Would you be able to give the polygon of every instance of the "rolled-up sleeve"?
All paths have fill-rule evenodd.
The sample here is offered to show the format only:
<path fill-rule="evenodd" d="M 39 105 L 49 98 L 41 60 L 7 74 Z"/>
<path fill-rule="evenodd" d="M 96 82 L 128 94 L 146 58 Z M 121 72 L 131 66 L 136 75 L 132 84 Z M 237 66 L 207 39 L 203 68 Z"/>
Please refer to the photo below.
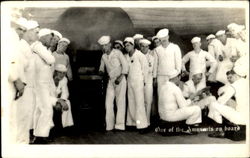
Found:
<path fill-rule="evenodd" d="M 216 60 L 215 59 L 212 55 L 207 52 L 206 51 L 206 56 L 205 56 L 207 60 L 208 60 L 211 65 L 209 71 L 211 73 L 213 73 L 215 71 L 217 64 Z"/>

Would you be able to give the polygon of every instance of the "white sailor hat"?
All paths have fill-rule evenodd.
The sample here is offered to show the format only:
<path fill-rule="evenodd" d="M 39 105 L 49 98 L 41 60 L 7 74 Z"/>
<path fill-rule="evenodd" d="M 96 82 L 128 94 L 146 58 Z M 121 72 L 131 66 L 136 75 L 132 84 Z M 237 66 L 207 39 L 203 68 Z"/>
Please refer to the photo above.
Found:
<path fill-rule="evenodd" d="M 133 37 L 133 39 L 139 39 L 143 38 L 143 35 L 139 34 L 135 34 Z"/>
<path fill-rule="evenodd" d="M 156 36 L 153 36 L 152 39 L 153 42 L 155 39 L 160 39 Z"/>
<path fill-rule="evenodd" d="M 225 30 L 219 30 L 216 34 L 216 36 L 220 36 L 224 34 L 225 34 Z"/>
<path fill-rule="evenodd" d="M 211 34 L 207 36 L 206 39 L 207 40 L 216 38 L 215 37 L 215 35 Z"/>
<path fill-rule="evenodd" d="M 169 30 L 165 28 L 160 30 L 159 30 L 156 36 L 159 38 L 163 38 L 167 36 L 168 36 L 169 32 Z"/>
<path fill-rule="evenodd" d="M 234 31 L 237 33 L 238 33 L 245 29 L 245 26 L 243 25 L 238 25 L 237 28 L 236 26 Z"/>
<path fill-rule="evenodd" d="M 146 39 L 142 39 L 138 42 L 141 44 L 150 45 L 152 43 L 148 40 Z"/>
<path fill-rule="evenodd" d="M 55 30 L 52 30 L 52 33 L 57 36 L 59 37 L 60 40 L 62 38 L 62 34 L 59 32 Z"/>
<path fill-rule="evenodd" d="M 230 31 L 235 30 L 235 28 L 239 25 L 235 23 L 229 23 L 231 24 L 227 25 L 227 29 Z"/>
<path fill-rule="evenodd" d="M 27 20 L 26 26 L 27 30 L 33 29 L 39 27 L 39 26 L 38 22 L 33 20 L 29 20 L 28 22 Z"/>
<path fill-rule="evenodd" d="M 114 43 L 118 43 L 119 44 L 123 47 L 124 47 L 123 42 L 120 40 L 115 40 Z"/>
<path fill-rule="evenodd" d="M 176 71 L 172 71 L 168 76 L 169 76 L 169 79 L 175 78 L 175 77 L 179 75 L 180 74 Z"/>
<path fill-rule="evenodd" d="M 104 45 L 110 43 L 111 37 L 109 36 L 103 36 L 99 38 L 98 42 L 100 45 Z"/>
<path fill-rule="evenodd" d="M 234 69 L 233 67 L 233 71 L 237 74 L 242 77 L 245 77 L 248 73 L 248 69 L 244 67 L 244 64 L 235 64 Z"/>
<path fill-rule="evenodd" d="M 201 38 L 199 37 L 194 37 L 193 39 L 192 37 L 191 43 L 194 43 L 201 42 Z"/>
<path fill-rule="evenodd" d="M 62 38 L 58 41 L 58 43 L 63 42 L 67 42 L 65 43 L 70 44 L 70 40 L 64 37 Z"/>
<path fill-rule="evenodd" d="M 55 70 L 61 72 L 67 72 L 67 69 L 65 65 L 61 64 L 57 64 L 56 66 L 55 64 Z"/>
<path fill-rule="evenodd" d="M 27 22 L 28 22 L 26 18 L 21 17 L 19 18 L 15 21 L 13 22 L 15 23 L 19 26 L 23 28 L 23 29 L 27 29 Z"/>
<path fill-rule="evenodd" d="M 50 29 L 46 28 L 42 28 L 42 30 L 41 28 L 38 34 L 39 38 L 41 37 L 52 33 Z"/>
<path fill-rule="evenodd" d="M 131 37 L 127 37 L 124 39 L 124 43 L 127 42 L 132 43 L 130 44 L 134 45 L 134 39 Z"/>

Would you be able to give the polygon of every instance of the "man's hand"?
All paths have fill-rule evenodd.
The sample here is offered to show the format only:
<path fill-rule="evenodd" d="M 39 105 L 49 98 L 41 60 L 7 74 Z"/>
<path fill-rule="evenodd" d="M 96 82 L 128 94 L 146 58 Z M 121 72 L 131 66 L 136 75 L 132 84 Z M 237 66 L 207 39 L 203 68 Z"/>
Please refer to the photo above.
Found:
<path fill-rule="evenodd" d="M 26 84 L 21 81 L 20 79 L 16 79 L 18 80 L 14 81 L 14 85 L 17 91 L 18 96 L 15 97 L 18 98 L 22 96 L 24 92 L 24 87 L 25 89 Z"/>
<path fill-rule="evenodd" d="M 124 76 L 124 74 L 121 74 L 120 77 L 119 75 L 115 81 L 115 84 L 118 85 L 120 83 Z"/>
<path fill-rule="evenodd" d="M 210 72 L 206 72 L 206 77 L 210 76 L 212 73 Z"/>
<path fill-rule="evenodd" d="M 235 62 L 237 61 L 239 57 L 237 56 L 232 56 L 230 59 L 230 61 L 234 63 Z"/>
<path fill-rule="evenodd" d="M 58 101 L 59 105 L 60 103 L 61 109 L 61 110 L 66 111 L 69 109 L 68 105 L 64 99 L 59 98 Z"/>
<path fill-rule="evenodd" d="M 223 57 L 224 56 L 220 55 L 219 54 L 218 59 L 220 62 L 223 61 Z"/>
<path fill-rule="evenodd" d="M 58 101 L 54 107 L 55 110 L 57 111 L 61 111 L 62 110 L 62 106 Z"/>
<path fill-rule="evenodd" d="M 104 72 L 100 71 L 99 70 L 99 75 L 102 76 L 104 75 Z"/>
<path fill-rule="evenodd" d="M 189 75 L 189 72 L 185 70 L 185 72 L 184 70 L 181 74 L 181 77 L 184 77 Z"/>
<path fill-rule="evenodd" d="M 191 100 L 195 100 L 193 99 L 197 96 L 196 95 L 195 93 L 192 93 L 189 98 Z"/>

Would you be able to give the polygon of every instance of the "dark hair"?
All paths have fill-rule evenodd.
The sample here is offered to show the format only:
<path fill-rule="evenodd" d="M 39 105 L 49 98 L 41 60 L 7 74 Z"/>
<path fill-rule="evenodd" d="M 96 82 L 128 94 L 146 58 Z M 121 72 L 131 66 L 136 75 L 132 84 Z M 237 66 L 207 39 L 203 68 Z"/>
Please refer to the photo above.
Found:
<path fill-rule="evenodd" d="M 230 70 L 226 72 L 226 75 L 235 74 L 237 73 L 233 70 Z"/>
<path fill-rule="evenodd" d="M 124 46 L 125 46 L 126 43 L 129 43 L 134 46 L 134 44 L 130 42 L 126 41 L 123 42 Z"/>

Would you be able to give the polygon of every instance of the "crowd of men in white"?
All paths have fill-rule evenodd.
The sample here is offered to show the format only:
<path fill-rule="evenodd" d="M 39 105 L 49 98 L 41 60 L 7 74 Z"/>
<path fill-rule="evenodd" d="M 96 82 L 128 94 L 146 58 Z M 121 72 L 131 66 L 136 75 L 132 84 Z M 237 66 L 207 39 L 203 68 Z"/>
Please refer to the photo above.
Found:
<path fill-rule="evenodd" d="M 161 120 L 172 122 L 186 120 L 186 125 L 195 126 L 202 122 L 201 110 L 207 107 L 209 110 L 208 116 L 219 124 L 222 124 L 222 116 L 235 124 L 245 125 L 247 120 L 249 86 L 248 79 L 248 68 L 249 66 L 245 27 L 234 23 L 228 25 L 228 31 L 222 30 L 218 31 L 216 35 L 210 34 L 206 39 L 208 42 L 208 52 L 201 49 L 201 37 L 195 37 L 191 39 L 193 50 L 187 53 L 182 57 L 181 51 L 178 45 L 169 41 L 169 30 L 165 28 L 160 30 L 152 39 L 154 45 L 154 49 L 150 50 L 151 41 L 145 38 L 141 34 L 137 34 L 132 37 L 126 37 L 123 41 L 115 40 L 113 48 L 111 42 L 111 36 L 101 36 L 98 42 L 102 47 L 103 53 L 99 70 L 102 75 L 106 68 L 109 78 L 107 89 L 105 105 L 106 109 L 106 130 L 125 130 L 125 124 L 128 126 L 134 126 L 138 129 L 140 133 L 145 133 L 150 125 L 151 108 L 153 103 L 153 87 L 157 85 L 158 101 L 158 111 Z M 224 85 L 218 91 L 219 98 L 217 98 L 208 92 L 207 81 L 214 83 L 219 82 Z M 179 79 L 184 75 L 189 75 L 189 80 L 184 83 Z M 224 133 L 213 133 L 208 136 L 214 137 L 223 137 Z M 117 110 L 116 119 L 114 113 L 114 99 L 116 99 Z M 190 62 L 189 71 L 188 73 L 185 66 L 188 61 Z M 128 107 L 126 110 L 126 90 L 128 95 Z M 127 117 L 125 115 L 127 109 Z M 230 98 L 235 97 L 235 100 Z"/>
<path fill-rule="evenodd" d="M 157 85 L 158 89 L 158 109 L 159 115 L 162 120 L 172 122 L 186 120 L 186 124 L 191 125 L 196 125 L 202 122 L 201 110 L 206 107 L 210 108 L 208 116 L 219 124 L 222 124 L 222 116 L 236 124 L 245 125 L 247 119 L 249 87 L 248 79 L 249 57 L 246 38 L 245 27 L 234 23 L 227 25 L 231 38 L 227 37 L 228 35 L 225 30 L 220 30 L 214 35 L 207 36 L 208 44 L 208 52 L 201 49 L 201 38 L 195 37 L 190 40 L 194 49 L 183 56 L 178 45 L 169 41 L 169 30 L 165 28 L 160 30 L 152 39 L 155 46 L 154 50 L 149 49 L 151 42 L 138 33 L 133 37 L 126 37 L 124 41 L 116 40 L 112 47 L 111 36 L 103 36 L 97 41 L 102 48 L 103 54 L 101 58 L 99 72 L 102 74 L 107 71 L 109 78 L 106 94 L 105 104 L 106 114 L 106 130 L 125 130 L 125 125 L 130 126 L 135 126 L 142 134 L 150 125 L 151 108 L 153 101 L 153 85 Z M 57 31 L 44 28 L 40 29 L 39 25 L 36 21 L 19 18 L 11 21 L 12 28 L 10 34 L 12 45 L 8 50 L 11 54 L 9 65 L 10 70 L 8 77 L 9 88 L 11 92 L 9 96 L 9 103 L 12 109 L 11 120 L 11 124 L 13 140 L 15 142 L 28 144 L 30 141 L 30 129 L 33 129 L 33 133 L 36 139 L 48 137 L 51 129 L 54 125 L 53 120 L 53 108 L 62 112 L 62 123 L 63 127 L 72 126 L 73 122 L 71 111 L 70 103 L 68 99 L 69 95 L 67 84 L 68 80 L 72 80 L 72 74 L 68 55 L 64 53 L 71 42 Z M 218 90 L 218 98 L 203 92 L 207 81 L 214 82 L 220 82 L 225 85 Z M 180 76 L 189 75 L 189 80 L 183 84 L 180 80 Z M 117 115 L 114 114 L 114 98 L 117 106 Z M 185 64 L 190 61 L 189 73 L 186 69 Z M 126 110 L 126 90 L 128 95 L 128 107 Z M 231 97 L 235 96 L 235 102 L 233 105 Z M 206 67 L 210 67 L 208 73 Z"/>
<path fill-rule="evenodd" d="M 32 135 L 36 136 L 32 140 L 32 142 L 41 142 L 42 138 L 48 137 L 51 129 L 54 125 L 53 118 L 53 111 L 55 110 L 61 112 L 61 123 L 63 127 L 74 126 L 71 110 L 71 105 L 68 99 L 69 95 L 68 86 L 68 80 L 72 80 L 72 73 L 68 56 L 65 52 L 70 42 L 67 38 L 65 38 L 57 31 L 44 28 L 40 30 L 39 25 L 36 21 L 21 18 L 11 20 L 11 29 L 8 34 L 13 45 L 7 50 L 11 52 L 7 58 L 9 63 L 8 85 L 9 92 L 8 97 L 10 108 L 10 128 L 11 142 L 22 143 L 26 144 L 30 143 L 30 130 L 33 130 Z"/>

